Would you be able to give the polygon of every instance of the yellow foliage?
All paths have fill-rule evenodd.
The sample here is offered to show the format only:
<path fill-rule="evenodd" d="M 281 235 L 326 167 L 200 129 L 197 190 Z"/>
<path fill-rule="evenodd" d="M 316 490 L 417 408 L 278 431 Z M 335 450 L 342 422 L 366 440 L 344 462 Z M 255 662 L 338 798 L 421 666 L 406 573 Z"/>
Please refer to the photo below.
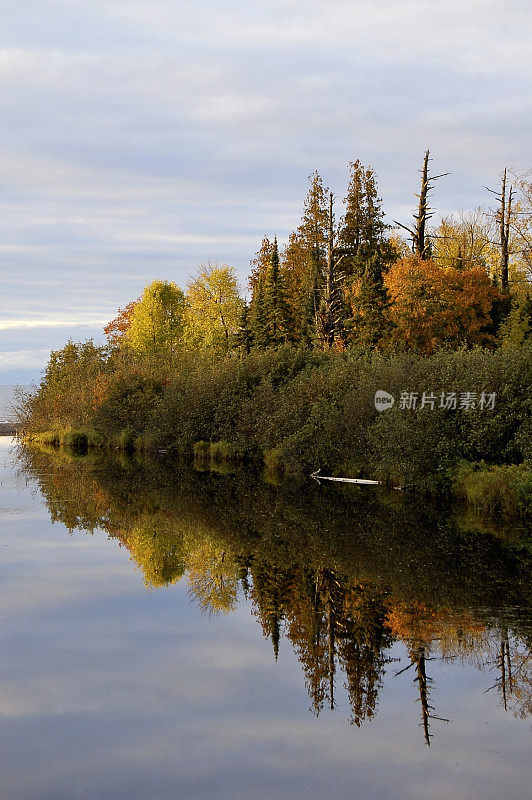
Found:
<path fill-rule="evenodd" d="M 189 345 L 220 353 L 227 352 L 231 347 L 233 337 L 237 333 L 243 306 L 243 301 L 240 295 L 235 271 L 233 267 L 208 264 L 200 267 L 195 277 L 187 286 L 186 338 Z"/>

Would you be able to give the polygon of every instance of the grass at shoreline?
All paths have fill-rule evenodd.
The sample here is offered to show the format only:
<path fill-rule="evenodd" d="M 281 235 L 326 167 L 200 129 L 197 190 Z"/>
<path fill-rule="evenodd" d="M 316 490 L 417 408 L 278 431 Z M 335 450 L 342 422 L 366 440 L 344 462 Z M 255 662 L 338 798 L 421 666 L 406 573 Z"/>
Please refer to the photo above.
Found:
<path fill-rule="evenodd" d="M 215 465 L 264 464 L 270 471 L 289 476 L 307 476 L 319 468 L 324 475 L 375 479 L 392 486 L 412 486 L 427 494 L 460 496 L 470 504 L 504 515 L 531 513 L 532 482 L 529 477 L 532 460 L 532 347 L 524 346 L 515 351 L 459 350 L 438 352 L 429 357 L 409 352 L 380 353 L 357 350 L 321 353 L 288 347 L 218 360 L 182 352 L 168 359 L 126 359 L 123 354 L 105 356 L 91 348 L 73 351 L 71 359 L 47 374 L 39 387 L 24 399 L 19 417 L 26 441 L 82 450 L 97 448 L 185 456 L 207 469 Z M 382 412 L 376 407 L 375 398 L 379 392 L 386 392 L 396 400 Z M 489 407 L 480 400 L 488 396 L 494 399 Z M 442 400 L 456 398 L 450 409 Z M 417 403 L 405 403 L 405 397 L 417 398 Z M 473 397 L 470 405 L 460 401 Z"/>
<path fill-rule="evenodd" d="M 495 465 L 482 462 L 461 462 L 458 466 L 450 470 L 447 483 L 440 485 L 439 491 L 429 493 L 453 497 L 479 513 L 499 516 L 506 519 L 532 518 L 532 466 L 529 462 L 516 465 Z M 64 448 L 77 453 L 83 453 L 93 449 L 143 452 L 143 447 L 136 447 L 135 442 L 126 436 L 106 441 L 94 431 L 65 431 L 50 431 L 23 436 L 24 443 L 46 449 L 53 448 L 57 450 Z M 199 469 L 217 471 L 222 467 L 237 466 L 251 461 L 229 443 L 201 441 L 195 444 L 191 452 L 172 453 L 178 458 L 187 457 Z M 287 471 L 278 451 L 268 451 L 252 460 L 269 471 L 281 475 Z M 421 485 L 410 487 L 415 491 L 426 492 L 428 487 Z M 344 472 L 342 477 L 355 477 L 350 472 Z M 386 485 L 390 481 L 382 481 Z"/>

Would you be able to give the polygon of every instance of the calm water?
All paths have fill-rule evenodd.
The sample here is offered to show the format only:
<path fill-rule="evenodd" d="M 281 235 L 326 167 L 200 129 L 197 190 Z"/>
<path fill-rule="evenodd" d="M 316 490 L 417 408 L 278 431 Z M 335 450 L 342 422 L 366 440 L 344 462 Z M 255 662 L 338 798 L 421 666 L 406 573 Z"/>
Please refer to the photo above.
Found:
<path fill-rule="evenodd" d="M 174 797 L 189 800 L 305 800 L 359 798 L 485 800 L 523 798 L 530 783 L 530 566 L 522 534 L 419 503 L 415 498 L 315 486 L 276 486 L 248 474 L 202 474 L 176 464 L 40 453 L 17 459 L 8 438 L 0 448 L 0 548 L 2 581 L 1 798 L 12 800 L 167 800 Z"/>
<path fill-rule="evenodd" d="M 13 416 L 12 405 L 15 399 L 15 385 L 0 385 L 0 423 L 10 421 L 11 417 Z"/>

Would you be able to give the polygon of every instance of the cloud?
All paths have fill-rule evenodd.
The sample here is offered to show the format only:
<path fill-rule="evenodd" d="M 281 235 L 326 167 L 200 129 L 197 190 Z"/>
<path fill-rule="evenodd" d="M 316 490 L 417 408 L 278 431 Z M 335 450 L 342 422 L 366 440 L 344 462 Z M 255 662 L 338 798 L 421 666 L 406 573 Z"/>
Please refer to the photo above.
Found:
<path fill-rule="evenodd" d="M 0 140 L 0 248 L 9 319 L 86 307 L 95 319 L 109 318 L 155 277 L 167 277 L 183 284 L 196 265 L 208 259 L 234 264 L 243 279 L 263 235 L 276 233 L 282 243 L 298 222 L 309 175 L 316 168 L 341 199 L 345 192 L 347 162 L 357 157 L 377 168 L 385 208 L 391 220 L 413 206 L 422 152 L 430 145 L 438 171 L 453 171 L 451 176 L 438 184 L 433 204 L 443 211 L 479 205 L 504 165 L 527 169 L 530 110 L 528 79 L 532 58 L 526 34 L 532 13 L 524 3 L 495 0 L 444 3 L 336 0 L 326 5 L 312 0 L 271 0 L 257 5 L 234 0 L 223 3 L 164 0 L 84 1 L 41 0 L 38 19 L 28 5 L 6 0 L 0 37 L 0 78 L 3 131 Z"/>
<path fill-rule="evenodd" d="M 86 318 L 86 315 L 69 315 L 60 319 L 28 319 L 0 320 L 0 331 L 18 329 L 49 328 L 74 328 L 79 326 L 94 325 L 104 325 L 109 321 L 106 319 L 96 319 Z"/>
<path fill-rule="evenodd" d="M 33 369 L 40 370 L 44 365 L 49 355 L 49 349 L 34 349 L 30 350 L 14 350 L 6 352 L 0 352 L 0 369 L 5 370 L 9 370 L 17 368 L 26 369 Z"/>

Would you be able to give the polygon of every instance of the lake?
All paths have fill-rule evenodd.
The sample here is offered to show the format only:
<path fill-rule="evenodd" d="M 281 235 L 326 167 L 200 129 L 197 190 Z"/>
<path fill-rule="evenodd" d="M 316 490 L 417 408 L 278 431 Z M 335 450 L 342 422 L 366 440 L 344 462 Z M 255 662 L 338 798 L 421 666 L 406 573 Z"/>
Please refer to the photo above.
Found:
<path fill-rule="evenodd" d="M 9 422 L 13 415 L 12 405 L 15 400 L 15 385 L 0 385 L 0 423 Z"/>
<path fill-rule="evenodd" d="M 0 542 L 2 585 L 2 778 L 0 796 L 6 800 L 211 800 L 346 800 L 448 800 L 522 800 L 530 781 L 530 713 L 532 709 L 530 592 L 530 550 L 526 531 L 401 493 L 284 481 L 250 470 L 207 472 L 171 460 L 51 451 L 21 451 L 4 437 L 0 441 Z"/>

